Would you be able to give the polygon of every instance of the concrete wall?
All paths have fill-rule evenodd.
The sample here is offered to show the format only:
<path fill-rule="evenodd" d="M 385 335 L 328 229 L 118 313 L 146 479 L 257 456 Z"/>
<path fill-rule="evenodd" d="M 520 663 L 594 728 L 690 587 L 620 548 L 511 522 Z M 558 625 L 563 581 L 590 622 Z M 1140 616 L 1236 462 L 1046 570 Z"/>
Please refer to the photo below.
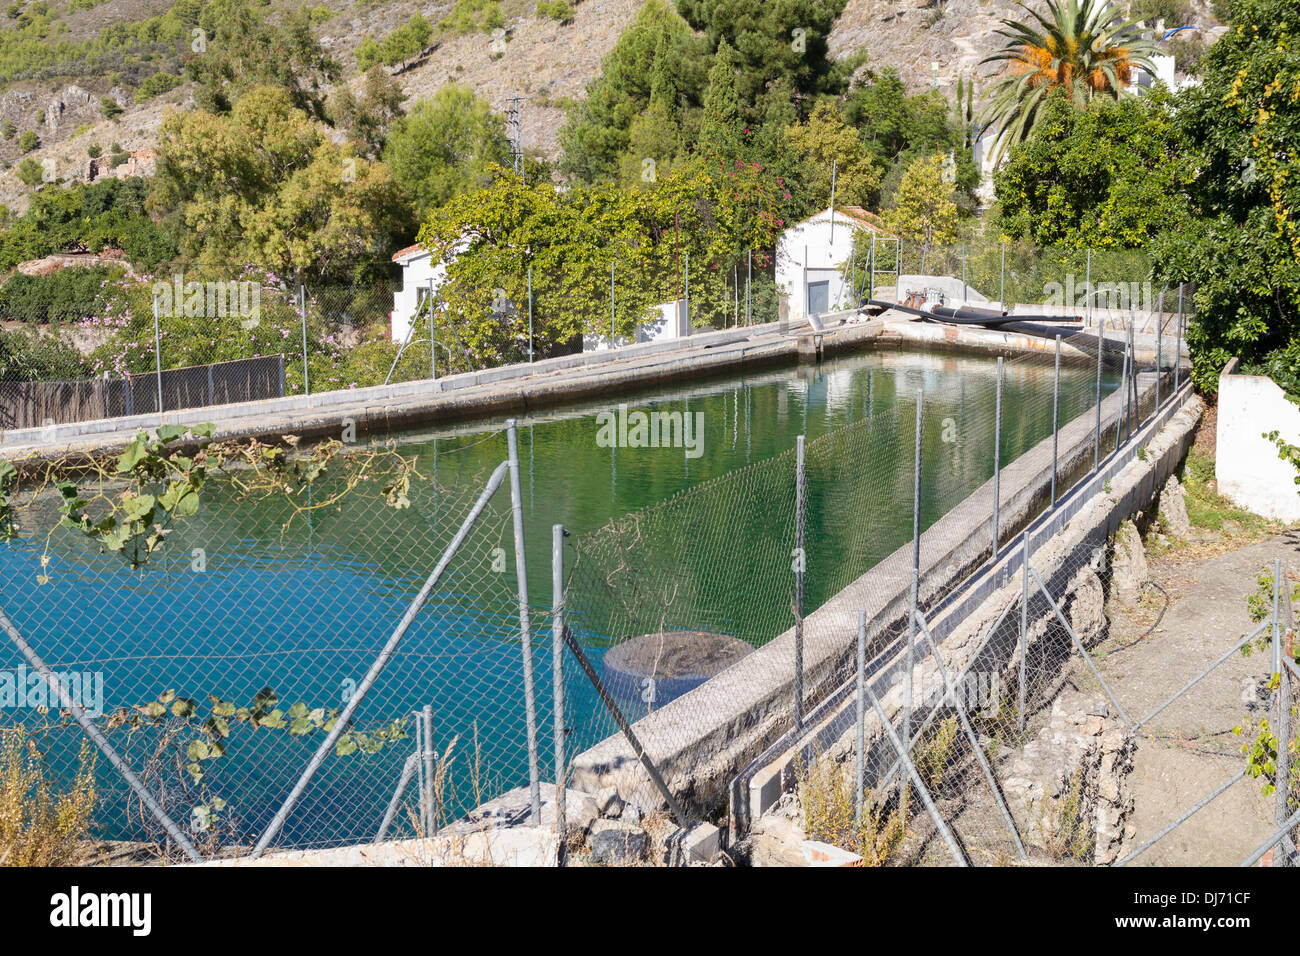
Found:
<path fill-rule="evenodd" d="M 1263 435 L 1276 429 L 1281 437 L 1294 444 L 1300 444 L 1300 407 L 1288 400 L 1281 388 L 1268 377 L 1237 374 L 1238 360 L 1234 358 L 1220 375 L 1218 398 L 1216 477 L 1220 492 L 1241 507 L 1266 517 L 1288 522 L 1300 521 L 1300 487 L 1295 482 L 1297 474 L 1295 467 L 1279 458 L 1276 446 Z"/>
<path fill-rule="evenodd" d="M 832 230 L 832 212 L 828 209 L 786 230 L 779 239 L 776 252 L 775 281 L 780 292 L 788 297 L 790 318 L 799 319 L 808 316 L 808 284 L 823 281 L 829 282 L 828 311 L 836 311 L 849 305 L 850 291 L 840 271 L 848 261 L 857 231 L 866 229 L 862 224 L 836 211 Z"/>

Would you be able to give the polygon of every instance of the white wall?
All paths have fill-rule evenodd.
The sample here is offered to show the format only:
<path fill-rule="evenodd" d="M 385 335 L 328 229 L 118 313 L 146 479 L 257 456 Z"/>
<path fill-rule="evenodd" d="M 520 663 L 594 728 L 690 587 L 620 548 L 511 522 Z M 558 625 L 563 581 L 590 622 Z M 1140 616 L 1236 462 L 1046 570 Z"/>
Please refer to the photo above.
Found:
<path fill-rule="evenodd" d="M 1262 435 L 1276 429 L 1289 443 L 1300 444 L 1300 408 L 1287 399 L 1281 388 L 1268 377 L 1236 374 L 1237 360 L 1233 359 L 1219 379 L 1216 466 L 1218 490 L 1240 507 L 1269 518 L 1289 522 L 1300 521 L 1300 485 L 1295 484 L 1296 468 L 1279 458 L 1276 446 Z"/>
<path fill-rule="evenodd" d="M 427 290 L 431 279 L 435 293 L 445 277 L 445 266 L 440 263 L 437 267 L 433 267 L 431 256 L 426 252 L 420 252 L 401 262 L 402 272 L 402 286 L 394 295 L 393 309 L 391 317 L 392 341 L 399 343 L 404 341 L 410 330 L 412 317 L 416 314 L 420 300 L 418 290 Z"/>
<path fill-rule="evenodd" d="M 828 312 L 850 307 L 850 291 L 840 271 L 849 258 L 856 232 L 863 229 L 861 225 L 839 213 L 835 215 L 832 235 L 830 210 L 826 210 L 782 232 L 777 247 L 775 277 L 778 288 L 788 299 L 791 319 L 806 318 L 808 313 L 807 282 L 829 281 Z"/>
<path fill-rule="evenodd" d="M 661 342 L 689 337 L 689 321 L 685 299 L 679 299 L 674 302 L 664 303 L 653 307 L 653 317 L 638 328 L 633 339 L 633 343 Z M 597 334 L 588 334 L 583 336 L 583 352 L 610 349 L 610 337 Z M 614 345 L 629 344 L 626 339 L 619 339 Z"/>

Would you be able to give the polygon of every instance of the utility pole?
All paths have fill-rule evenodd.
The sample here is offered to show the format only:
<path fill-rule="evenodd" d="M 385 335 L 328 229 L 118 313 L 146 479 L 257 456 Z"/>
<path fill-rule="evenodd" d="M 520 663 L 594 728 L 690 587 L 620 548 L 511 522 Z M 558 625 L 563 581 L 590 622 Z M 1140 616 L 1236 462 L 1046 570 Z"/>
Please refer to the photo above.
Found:
<path fill-rule="evenodd" d="M 525 97 L 519 96 L 513 96 L 507 100 L 508 104 L 506 126 L 512 154 L 512 167 L 515 174 L 521 177 L 521 182 L 525 175 L 522 142 L 522 131 L 521 104 Z"/>

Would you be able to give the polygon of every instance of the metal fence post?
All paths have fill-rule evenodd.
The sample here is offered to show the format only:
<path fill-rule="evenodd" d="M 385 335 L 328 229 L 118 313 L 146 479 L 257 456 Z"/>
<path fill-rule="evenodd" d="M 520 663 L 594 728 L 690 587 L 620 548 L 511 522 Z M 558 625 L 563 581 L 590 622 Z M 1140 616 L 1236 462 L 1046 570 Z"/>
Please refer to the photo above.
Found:
<path fill-rule="evenodd" d="M 1055 506 L 1057 494 L 1059 437 L 1059 398 L 1061 345 L 1062 337 L 1058 334 L 1055 339 L 1054 387 L 1053 402 L 1053 466 L 1051 482 L 1050 502 L 1051 506 Z"/>
<path fill-rule="evenodd" d="M 553 723 L 555 770 L 556 825 L 558 836 L 558 861 L 562 866 L 567 827 L 566 806 L 567 772 L 565 729 L 564 642 L 564 607 L 563 540 L 565 533 L 563 525 L 555 524 L 552 528 L 552 668 L 554 705 L 553 710 Z"/>
<path fill-rule="evenodd" d="M 965 304 L 968 295 L 967 276 L 966 247 L 966 243 L 963 239 L 961 246 L 961 261 L 963 292 L 963 304 Z"/>
<path fill-rule="evenodd" d="M 616 304 L 615 293 L 615 263 L 612 258 L 610 269 L 611 309 L 611 334 L 610 343 L 611 349 L 615 347 L 615 329 L 616 315 L 615 308 Z"/>
<path fill-rule="evenodd" d="M 1129 403 L 1131 380 L 1133 373 L 1133 353 L 1131 348 L 1126 342 L 1121 367 L 1121 390 L 1124 394 L 1124 401 L 1120 419 L 1116 423 L 1115 451 L 1118 452 L 1121 444 L 1131 432 L 1130 401 Z"/>
<path fill-rule="evenodd" d="M 533 364 L 535 351 L 534 342 L 533 311 L 533 299 L 531 281 L 531 264 L 529 264 L 527 272 L 528 325 L 529 343 L 529 364 Z"/>
<path fill-rule="evenodd" d="M 1183 303 L 1185 283 L 1180 282 L 1178 293 L 1178 313 L 1176 325 L 1176 343 L 1174 369 L 1174 390 L 1177 391 L 1181 382 L 1181 355 L 1183 324 Z"/>
<path fill-rule="evenodd" d="M 540 826 L 540 788 L 535 693 L 526 564 L 517 428 L 516 420 L 510 418 L 506 423 L 513 525 L 516 573 L 518 590 L 520 633 L 522 655 L 531 805 L 531 825 Z"/>
<path fill-rule="evenodd" d="M 1000 307 L 1004 312 L 1008 311 L 1005 299 L 1005 264 L 1006 244 L 1001 242 L 1000 247 L 1001 251 L 1000 274 L 999 303 Z"/>
<path fill-rule="evenodd" d="M 425 808 L 425 816 L 427 823 L 426 836 L 432 836 L 436 827 L 435 794 L 435 754 L 433 740 L 433 706 L 426 703 L 422 709 L 421 716 L 423 751 L 421 758 L 423 762 L 425 791 L 423 795 Z"/>
<path fill-rule="evenodd" d="M 1022 536 L 1022 598 L 1020 636 L 1018 717 L 1019 730 L 1023 732 L 1025 728 L 1026 706 L 1028 632 L 1028 612 L 1030 591 L 1029 584 L 1030 549 L 1030 536 L 1027 528 Z"/>
<path fill-rule="evenodd" d="M 1101 327 L 1096 328 L 1098 354 L 1097 358 L 1095 408 L 1094 459 L 1094 471 L 1099 465 L 1102 410 L 1102 368 L 1104 345 L 1104 338 Z"/>
<path fill-rule="evenodd" d="M 796 440 L 796 502 L 795 601 L 794 684 L 794 722 L 797 730 L 803 727 L 803 625 L 805 552 L 804 548 L 805 494 L 805 435 L 799 435 Z"/>
<path fill-rule="evenodd" d="M 426 299 L 430 329 L 430 340 L 431 380 L 436 380 L 436 342 L 434 296 L 434 286 L 433 281 L 431 277 L 428 282 L 428 294 Z"/>
<path fill-rule="evenodd" d="M 256 843 L 250 855 L 252 859 L 260 858 L 283 825 L 328 755 L 349 726 L 355 712 L 386 667 L 415 619 L 490 500 L 499 488 L 510 463 L 502 462 L 493 472 L 483 490 L 401 619 L 320 745 L 283 804 Z"/>
<path fill-rule="evenodd" d="M 159 316 L 159 305 L 157 293 L 153 297 L 153 314 L 155 334 L 157 411 L 160 416 L 164 410 L 163 404 L 161 354 Z"/>
<path fill-rule="evenodd" d="M 685 278 L 684 293 L 686 317 L 686 334 L 689 335 L 691 326 L 690 289 L 690 267 L 689 250 L 684 255 Z"/>
<path fill-rule="evenodd" d="M 1157 352 L 1156 359 L 1155 410 L 1158 411 L 1161 405 L 1162 363 L 1163 296 L 1165 291 L 1162 289 L 1159 299 L 1156 322 L 1156 336 Z"/>
<path fill-rule="evenodd" d="M 993 503 L 992 555 L 995 559 L 999 552 L 1000 514 L 1000 444 L 1002 420 L 1003 368 L 1003 356 L 997 356 L 997 376 L 995 410 L 995 439 L 994 446 Z"/>
<path fill-rule="evenodd" d="M 865 684 L 866 612 L 860 609 L 858 617 L 857 643 L 856 700 L 855 784 L 855 825 L 860 825 L 864 796 L 865 720 Z"/>
<path fill-rule="evenodd" d="M 747 248 L 747 273 L 746 296 L 746 326 L 752 325 L 752 250 Z"/>
<path fill-rule="evenodd" d="M 305 288 L 300 282 L 299 287 L 299 294 L 301 310 L 302 341 L 304 374 L 304 395 L 310 397 L 307 327 L 307 315 L 305 295 Z"/>
<path fill-rule="evenodd" d="M 1085 287 L 1087 291 L 1087 314 L 1090 320 L 1093 318 L 1094 297 L 1092 293 L 1091 282 L 1091 249 L 1086 250 L 1086 266 Z"/>
<path fill-rule="evenodd" d="M 924 391 L 918 388 L 916 395 L 916 409 L 913 498 L 913 548 L 909 603 L 908 638 L 906 649 L 906 680 L 904 688 L 903 741 L 911 741 L 910 729 L 913 698 L 913 680 L 914 650 L 916 630 L 916 615 L 919 599 L 921 500 L 923 422 L 924 408 Z"/>
<path fill-rule="evenodd" d="M 1276 824 L 1281 829 L 1290 811 L 1289 800 L 1291 789 L 1290 751 L 1291 733 L 1291 669 L 1280 659 L 1284 657 L 1291 658 L 1293 654 L 1294 626 L 1294 614 L 1289 587 L 1282 589 L 1279 585 L 1282 613 L 1278 628 L 1279 686 L 1278 744 L 1276 763 Z M 1281 865 L 1290 865 L 1291 853 L 1283 853 Z M 1282 844 L 1284 850 L 1293 845 L 1288 837 Z"/>

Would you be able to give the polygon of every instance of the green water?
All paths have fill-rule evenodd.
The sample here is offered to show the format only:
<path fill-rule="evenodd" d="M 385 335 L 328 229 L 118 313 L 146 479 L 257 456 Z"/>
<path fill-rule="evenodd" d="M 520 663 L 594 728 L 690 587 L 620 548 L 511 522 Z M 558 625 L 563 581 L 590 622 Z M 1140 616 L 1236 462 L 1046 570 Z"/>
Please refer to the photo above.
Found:
<path fill-rule="evenodd" d="M 915 391 L 925 392 L 923 524 L 932 522 L 991 476 L 996 364 L 989 360 L 886 351 L 628 396 L 519 420 L 520 475 L 530 597 L 535 616 L 537 705 L 544 778 L 551 779 L 549 630 L 551 525 L 571 530 L 571 555 L 609 521 L 686 492 L 658 515 L 674 535 L 672 548 L 654 550 L 656 599 L 669 609 L 650 624 L 723 630 L 757 644 L 776 635 L 789 606 L 788 575 L 771 577 L 789 561 L 788 516 L 793 514 L 793 456 L 773 462 L 803 434 L 809 440 L 809 611 L 906 540 L 910 531 Z M 341 707 L 396 625 L 489 473 L 507 454 L 500 421 L 453 429 L 409 430 L 391 436 L 437 486 L 417 482 L 409 509 L 398 511 L 375 502 L 318 511 L 285 527 L 284 503 L 243 501 L 210 482 L 199 513 L 178 527 L 153 565 L 134 573 L 71 532 L 57 532 L 49 547 L 51 585 L 36 584 L 45 545 L 43 534 L 0 544 L 3 607 L 52 667 L 103 672 L 106 710 L 149 701 L 166 689 L 206 702 L 208 694 L 245 704 L 261 687 L 273 687 L 284 704 Z M 440 748 L 456 740 L 461 758 L 477 751 L 486 770 L 479 792 L 489 796 L 526 779 L 522 684 L 508 488 L 503 487 L 357 715 L 358 726 L 373 727 L 432 704 Z M 361 840 L 374 831 L 409 748 L 398 745 L 376 754 L 329 758 L 284 832 L 286 846 Z M 304 766 L 319 739 L 258 732 L 233 741 L 212 782 L 230 805 L 231 839 L 246 839 L 266 823 Z M 1004 464 L 1052 432 L 1052 365 L 1007 363 L 1001 450 Z M 697 458 L 683 448 L 601 447 L 597 414 L 619 406 L 701 416 Z M 592 689 L 572 674 L 566 715 L 572 755 L 610 731 Z M 140 823 L 126 809 L 121 781 L 103 766 L 101 833 L 118 838 L 139 837 Z M 1062 370 L 1061 423 L 1092 406 L 1096 373 L 1082 368 Z M 618 615 L 587 613 L 574 622 L 597 667 Z M 75 729 L 64 735 L 52 763 L 69 768 L 79 743 Z M 689 490 L 745 468 L 746 499 L 724 481 L 699 493 Z M 148 761 L 147 737 L 118 741 L 136 767 Z M 476 798 L 462 773 L 451 802 L 463 810 Z M 167 796 L 183 817 L 196 797 L 180 788 Z M 610 582 L 588 552 L 585 580 Z M 7 650 L 0 667 L 15 668 L 18 656 Z"/>

